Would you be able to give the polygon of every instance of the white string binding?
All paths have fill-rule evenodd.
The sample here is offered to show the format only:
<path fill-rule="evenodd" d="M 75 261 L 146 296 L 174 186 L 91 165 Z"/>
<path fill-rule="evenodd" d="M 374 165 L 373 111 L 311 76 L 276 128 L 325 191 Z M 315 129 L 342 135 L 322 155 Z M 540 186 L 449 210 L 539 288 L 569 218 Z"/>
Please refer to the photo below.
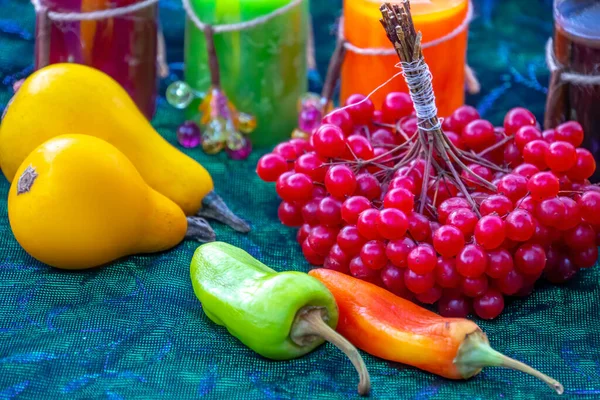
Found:
<path fill-rule="evenodd" d="M 286 13 L 287 12 L 300 5 L 304 0 L 293 0 L 287 4 L 275 10 L 268 14 L 255 18 L 251 20 L 238 23 L 217 25 L 212 26 L 214 33 L 219 33 L 240 31 L 252 28 L 264 24 L 277 17 Z M 197 28 L 201 31 L 205 29 L 208 24 L 200 20 L 192 8 L 189 0 L 182 0 L 183 7 L 187 15 Z"/>
<path fill-rule="evenodd" d="M 100 20 L 122 16 L 133 13 L 157 4 L 159 0 L 145 0 L 138 3 L 122 7 L 112 9 L 88 12 L 67 12 L 47 11 L 48 18 L 54 21 L 83 21 Z M 46 7 L 41 4 L 40 0 L 31 0 L 31 4 L 33 5 L 36 12 L 46 12 Z"/>
<path fill-rule="evenodd" d="M 339 24 L 338 36 L 345 41 L 345 48 L 350 51 L 357 54 L 371 56 L 382 56 L 395 55 L 396 53 L 395 49 L 391 48 L 361 48 L 349 42 L 344 36 L 343 26 L 344 22 L 342 17 Z M 422 43 L 422 49 L 436 46 L 453 38 L 460 34 L 467 29 L 470 23 L 473 19 L 473 6 L 471 0 L 469 0 L 467 14 L 461 24 L 448 34 L 428 42 Z"/>
<path fill-rule="evenodd" d="M 583 74 L 564 71 L 565 67 L 559 63 L 555 56 L 553 48 L 553 41 L 551 38 L 547 41 L 546 48 L 546 61 L 549 71 L 553 73 L 558 72 L 560 73 L 560 81 L 577 85 L 600 85 L 600 75 Z"/>

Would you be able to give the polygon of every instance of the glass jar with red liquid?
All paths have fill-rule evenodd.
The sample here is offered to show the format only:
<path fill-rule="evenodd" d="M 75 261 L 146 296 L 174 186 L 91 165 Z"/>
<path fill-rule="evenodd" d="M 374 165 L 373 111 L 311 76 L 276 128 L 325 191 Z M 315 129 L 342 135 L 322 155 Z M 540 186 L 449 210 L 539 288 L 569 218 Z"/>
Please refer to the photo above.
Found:
<path fill-rule="evenodd" d="M 70 62 L 88 65 L 107 73 L 123 86 L 146 117 L 150 119 L 154 115 L 157 86 L 157 43 L 158 15 L 157 2 L 139 10 L 123 15 L 93 20 L 67 21 L 58 21 L 38 14 L 37 23 L 36 47 L 45 46 L 48 53 L 47 60 L 40 59 L 39 51 L 36 51 L 35 69 L 49 64 Z M 106 11 L 138 3 L 138 0 L 41 0 L 41 4 L 50 11 L 61 13 L 84 13 L 96 11 Z M 45 29 L 45 34 L 40 34 L 40 29 Z M 40 43 L 45 40 L 50 43 Z"/>

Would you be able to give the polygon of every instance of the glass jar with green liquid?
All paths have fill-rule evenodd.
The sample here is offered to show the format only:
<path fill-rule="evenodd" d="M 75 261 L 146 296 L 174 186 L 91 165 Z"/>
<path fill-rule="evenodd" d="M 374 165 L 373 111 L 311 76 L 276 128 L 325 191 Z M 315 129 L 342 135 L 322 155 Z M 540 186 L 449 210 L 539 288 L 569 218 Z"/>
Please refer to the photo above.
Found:
<path fill-rule="evenodd" d="M 306 43 L 308 31 L 309 1 L 304 0 L 300 4 L 268 21 L 256 26 L 233 32 L 216 33 L 214 37 L 219 63 L 222 89 L 239 111 L 254 115 L 257 120 L 257 129 L 250 135 L 255 148 L 273 145 L 289 137 L 297 122 L 297 104 L 299 97 L 307 91 Z M 214 26 L 249 21 L 268 14 L 290 3 L 290 0 L 191 0 L 192 9 L 201 21 Z M 204 32 L 198 29 L 191 20 L 187 17 L 185 44 L 185 80 L 196 92 L 206 92 L 210 85 L 210 72 Z M 188 107 L 186 116 L 190 119 L 198 120 L 198 99 Z"/>

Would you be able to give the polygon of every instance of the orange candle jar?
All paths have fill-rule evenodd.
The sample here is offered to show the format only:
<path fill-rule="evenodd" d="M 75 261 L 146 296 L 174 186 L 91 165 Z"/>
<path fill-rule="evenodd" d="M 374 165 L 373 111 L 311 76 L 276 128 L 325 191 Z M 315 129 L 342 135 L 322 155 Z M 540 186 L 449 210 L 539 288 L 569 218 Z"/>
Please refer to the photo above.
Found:
<path fill-rule="evenodd" d="M 439 116 L 447 116 L 464 103 L 465 69 L 468 28 L 466 28 L 459 34 L 440 43 L 424 49 L 424 56 L 433 76 L 433 84 Z M 391 55 L 370 55 L 358 54 L 350 48 L 347 52 L 344 61 L 341 78 L 341 102 L 354 93 L 368 94 L 399 71 L 395 66 L 399 61 L 395 52 Z M 417 30 L 422 32 L 424 44 L 445 37 L 457 29 L 465 22 L 469 9 L 469 0 L 411 0 L 411 8 L 414 22 Z M 391 49 L 390 44 L 379 22 L 381 15 L 379 7 L 382 2 L 377 0 L 344 0 L 344 36 L 348 43 L 361 49 Z M 374 103 L 378 108 L 387 93 L 394 91 L 409 92 L 403 79 L 400 75 L 371 97 Z"/>

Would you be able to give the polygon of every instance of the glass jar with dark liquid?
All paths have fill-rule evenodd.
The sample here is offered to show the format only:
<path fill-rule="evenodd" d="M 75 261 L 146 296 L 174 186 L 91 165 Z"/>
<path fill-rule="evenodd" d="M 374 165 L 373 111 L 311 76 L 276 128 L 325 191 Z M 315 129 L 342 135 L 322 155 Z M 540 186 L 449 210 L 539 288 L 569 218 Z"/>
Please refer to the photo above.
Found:
<path fill-rule="evenodd" d="M 600 0 L 555 0 L 554 5 L 555 32 L 553 46 L 556 62 L 563 67 L 562 71 L 591 76 L 600 74 Z M 592 152 L 596 160 L 600 162 L 600 85 L 589 84 L 585 83 L 577 84 L 566 82 L 561 78 L 561 69 L 551 75 L 546 113 L 545 128 L 553 128 L 564 121 L 573 120 L 578 121 L 584 129 L 585 135 L 583 146 Z M 590 179 L 595 182 L 600 181 L 600 170 Z"/>

